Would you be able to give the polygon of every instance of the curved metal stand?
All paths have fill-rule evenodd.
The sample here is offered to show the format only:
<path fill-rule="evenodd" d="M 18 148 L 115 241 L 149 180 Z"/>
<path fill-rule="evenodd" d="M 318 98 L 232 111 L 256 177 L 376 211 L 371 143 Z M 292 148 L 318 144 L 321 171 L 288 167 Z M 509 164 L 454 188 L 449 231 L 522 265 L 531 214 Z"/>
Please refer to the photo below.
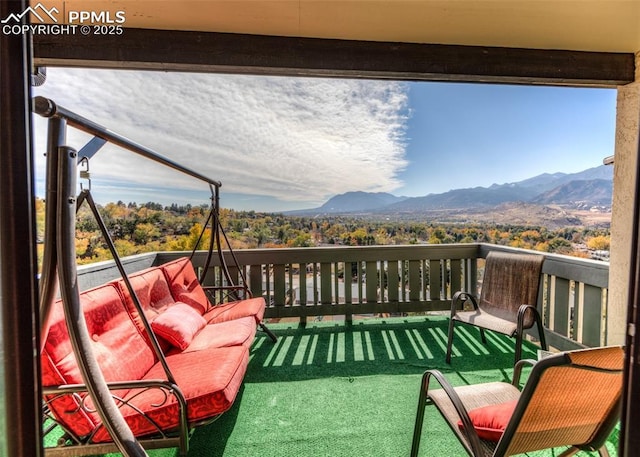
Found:
<path fill-rule="evenodd" d="M 92 156 L 108 141 L 152 160 L 206 182 L 218 189 L 221 184 L 164 157 L 57 105 L 44 97 L 36 97 L 33 102 L 33 111 L 49 119 L 47 149 L 47 175 L 45 229 L 45 248 L 40 286 L 41 295 L 40 312 L 40 329 L 43 343 L 48 332 L 48 318 L 56 296 L 57 278 L 59 280 L 66 321 L 73 350 L 88 391 L 96 406 L 96 410 L 114 442 L 122 454 L 129 457 L 147 456 L 146 452 L 139 443 L 121 414 L 109 390 L 91 347 L 91 339 L 87 329 L 80 301 L 77 280 L 75 243 L 76 182 L 78 154 L 72 149 L 65 146 L 67 124 L 96 136 L 81 150 L 83 156 Z M 163 366 L 170 382 L 174 379 L 164 362 Z M 157 342 L 150 331 L 157 353 L 159 349 Z M 133 293 L 135 303 L 139 306 L 137 298 Z M 184 438 L 180 447 L 185 448 Z M 83 200 L 87 197 L 81 194 Z"/>
<path fill-rule="evenodd" d="M 219 190 L 221 183 L 180 165 L 95 123 L 57 105 L 52 101 L 43 97 L 35 97 L 33 107 L 35 112 L 49 119 L 45 229 L 45 248 L 40 286 L 41 294 L 41 340 L 45 342 L 48 331 L 48 319 L 56 294 L 56 277 L 59 281 L 66 322 L 73 350 L 88 392 L 104 425 L 117 447 L 125 456 L 134 457 L 147 455 L 124 419 L 110 391 L 94 355 L 81 304 L 77 281 L 75 239 L 75 219 L 78 206 L 87 200 L 137 309 L 143 320 L 144 325 L 156 355 L 163 366 L 168 382 L 175 385 L 175 381 L 149 323 L 144 318 L 144 313 L 104 223 L 89 192 L 85 190 L 81 191 L 77 204 L 75 195 L 78 162 L 90 158 L 105 144 L 109 142 L 209 184 L 212 196 L 212 207 L 204 229 L 211 221 L 212 233 L 207 266 L 210 262 L 215 245 L 225 279 L 232 285 L 233 281 L 222 250 L 222 239 L 227 243 L 233 262 L 238 266 L 237 260 L 230 247 L 219 218 Z M 65 145 L 67 124 L 95 136 L 78 153 Z M 188 447 L 186 434 L 179 438 L 180 448 L 185 451 Z M 236 289 L 242 288 L 250 295 L 243 272 L 238 269 L 244 284 Z M 181 420 L 184 430 L 188 426 L 186 416 Z M 275 335 L 268 333 L 275 342 Z M 261 322 L 261 327 L 268 331 Z"/>
<path fill-rule="evenodd" d="M 234 294 L 234 299 L 241 300 L 237 290 L 244 289 L 245 298 L 251 297 L 251 293 L 246 283 L 246 279 L 234 253 L 230 246 L 229 241 L 223 229 L 219 214 L 220 202 L 219 187 L 210 184 L 211 198 L 211 208 L 198 241 L 191 254 L 190 259 L 193 258 L 200 240 L 203 236 L 210 221 L 211 223 L 211 236 L 207 256 L 203 270 L 199 279 L 200 284 L 204 284 L 206 274 L 211 262 L 214 248 L 215 248 L 220 264 L 220 268 L 224 278 L 230 286 L 228 290 Z M 232 277 L 224 254 L 222 250 L 222 243 L 223 240 L 227 243 L 228 251 L 239 274 L 242 281 L 242 286 L 236 285 Z"/>
<path fill-rule="evenodd" d="M 58 148 L 66 143 L 66 120 L 58 118 L 51 118 L 48 122 L 48 128 L 45 201 L 51 203 L 45 209 L 45 221 L 44 248 L 41 278 L 39 283 L 40 293 L 40 305 L 41 351 L 48 333 L 47 324 L 51 307 L 55 299 L 57 287 L 57 252 L 55 248 L 57 236 L 57 215 L 56 206 L 58 191 Z"/>
<path fill-rule="evenodd" d="M 56 247 L 58 254 L 58 268 L 61 293 L 70 340 L 84 381 L 104 425 L 113 440 L 124 456 L 134 457 L 147 455 L 121 414 L 113 398 L 92 350 L 91 341 L 82 310 L 77 282 L 75 239 L 76 194 L 77 154 L 74 149 L 60 146 L 58 157 L 58 171 L 59 189 L 57 203 L 57 226 Z"/>

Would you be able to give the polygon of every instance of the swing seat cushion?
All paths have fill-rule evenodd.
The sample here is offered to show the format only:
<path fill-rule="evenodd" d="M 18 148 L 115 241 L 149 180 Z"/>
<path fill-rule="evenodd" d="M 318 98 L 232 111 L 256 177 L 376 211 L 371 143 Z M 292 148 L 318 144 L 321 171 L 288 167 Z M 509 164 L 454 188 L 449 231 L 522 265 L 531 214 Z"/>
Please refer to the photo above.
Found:
<path fill-rule="evenodd" d="M 186 256 L 158 267 L 153 267 L 136 273 L 129 276 L 130 281 L 144 311 L 146 319 L 151 323 L 177 303 L 185 303 L 202 315 L 208 324 L 214 324 L 230 321 L 235 321 L 247 317 L 252 317 L 256 325 L 263 320 L 266 303 L 263 297 L 252 298 L 216 305 L 211 304 L 197 278 L 190 260 Z M 144 325 L 124 281 L 119 279 L 117 283 L 124 298 L 128 310 L 141 333 L 145 334 Z"/>
<path fill-rule="evenodd" d="M 92 347 L 105 378 L 112 381 L 119 381 L 131 379 L 140 379 L 156 362 L 153 352 L 148 346 L 142 336 L 132 324 L 131 318 L 123 304 L 123 299 L 115 284 L 111 283 L 80 293 L 80 300 L 88 331 L 92 341 Z M 52 308 L 49 321 L 51 325 L 44 346 L 44 352 L 57 366 L 61 381 L 69 383 L 82 383 L 80 371 L 75 361 L 61 301 L 57 301 Z"/>
<path fill-rule="evenodd" d="M 256 324 L 253 317 L 249 316 L 228 321 L 207 324 L 204 328 L 195 335 L 189 346 L 182 351 L 188 352 L 195 351 L 199 351 L 210 347 L 218 348 L 234 346 L 243 346 L 250 349 L 256 333 Z M 181 351 L 176 347 L 171 352 Z"/>
<path fill-rule="evenodd" d="M 241 386 L 248 363 L 248 352 L 245 347 L 210 348 L 198 351 L 174 353 L 167 356 L 167 363 L 188 404 L 188 423 L 204 422 L 225 412 L 231 407 Z M 157 431 L 155 427 L 149 420 L 153 420 L 164 431 L 176 430 L 179 426 L 179 407 L 174 397 L 165 397 L 160 390 L 154 389 L 143 391 L 133 389 L 124 396 L 128 399 L 135 397 L 134 405 L 147 413 L 146 418 L 129 406 L 123 406 L 120 411 L 136 436 L 150 435 Z M 163 379 L 165 375 L 161 365 L 157 364 L 144 376 L 143 380 Z M 100 427 L 94 438 L 94 442 L 109 442 L 110 438 L 104 427 Z"/>
<path fill-rule="evenodd" d="M 182 280 L 182 298 L 207 299 L 189 260 L 184 258 L 163 267 L 153 267 L 129 276 L 132 287 L 148 322 L 157 338 L 176 383 L 186 400 L 189 427 L 210 421 L 231 407 L 241 386 L 249 358 L 249 348 L 255 336 L 257 324 L 264 313 L 264 299 L 252 299 L 212 306 L 208 301 L 182 301 L 172 294 Z M 147 381 L 166 380 L 166 375 L 154 352 L 142 318 L 124 280 L 117 280 L 79 294 L 83 312 L 92 341 L 91 346 L 107 382 L 122 381 Z M 119 408 L 136 436 L 147 436 L 178 429 L 180 425 L 179 405 L 176 397 L 156 388 L 113 391 L 123 401 Z M 62 304 L 59 300 L 54 304 L 49 321 L 50 327 L 42 350 L 42 378 L 44 387 L 84 383 L 69 339 Z M 76 395 L 52 395 L 47 398 L 51 412 L 58 422 L 78 436 L 85 437 L 92 442 L 112 441 L 86 394 Z M 167 271 L 173 272 L 172 279 L 179 278 L 175 283 L 168 281 Z"/>
<path fill-rule="evenodd" d="M 226 347 L 236 345 L 250 346 L 255 336 L 257 326 L 264 314 L 265 302 L 262 297 L 243 300 L 213 306 L 209 302 L 195 275 L 193 267 L 189 259 L 185 257 L 158 267 L 154 267 L 129 275 L 130 282 L 144 312 L 165 353 L 176 350 L 200 350 L 207 347 Z M 146 337 L 145 327 L 124 280 L 118 280 L 117 283 L 129 313 L 140 333 Z M 198 326 L 178 332 L 169 328 L 174 320 L 175 314 L 190 313 L 189 311 L 196 313 L 208 324 L 202 329 L 202 321 L 193 318 Z M 194 301 L 195 297 L 204 298 L 205 302 Z M 191 295 L 184 295 L 187 289 L 191 291 Z M 204 314 L 198 311 L 208 309 Z M 174 326 L 182 327 L 181 323 Z M 173 311 L 177 307 L 181 310 Z"/>
<path fill-rule="evenodd" d="M 139 301 L 148 322 L 152 324 L 159 316 L 175 305 L 177 301 L 172 296 L 167 282 L 161 269 L 157 267 L 153 267 L 128 276 L 132 287 Z M 146 330 L 143 321 L 139 315 L 137 308 L 124 280 L 121 279 L 116 281 L 124 300 L 125 306 L 131 317 L 141 334 L 145 335 Z M 200 309 L 194 308 L 197 313 L 201 315 L 202 313 Z"/>

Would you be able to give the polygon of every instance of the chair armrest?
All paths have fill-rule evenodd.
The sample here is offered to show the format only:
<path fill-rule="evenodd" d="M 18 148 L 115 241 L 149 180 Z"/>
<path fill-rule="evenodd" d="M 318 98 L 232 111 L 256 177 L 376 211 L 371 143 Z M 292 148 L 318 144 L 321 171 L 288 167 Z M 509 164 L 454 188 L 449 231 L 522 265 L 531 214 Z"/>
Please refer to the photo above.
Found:
<path fill-rule="evenodd" d="M 523 304 L 518 308 L 518 312 L 517 319 L 518 329 L 523 329 L 524 321 L 527 312 L 533 313 L 534 317 L 534 323 L 539 314 L 536 306 L 527 304 Z"/>
<path fill-rule="evenodd" d="M 470 300 L 474 308 L 474 310 L 478 310 L 478 305 L 476 297 L 469 293 L 462 291 L 458 291 L 452 296 L 451 307 L 451 317 L 453 317 L 456 313 L 458 306 L 463 304 L 465 301 Z"/>
<path fill-rule="evenodd" d="M 170 396 L 174 396 L 178 404 L 178 408 L 180 416 L 180 428 L 186 432 L 188 429 L 187 406 L 187 402 L 182 391 L 178 385 L 166 380 L 158 379 L 147 379 L 143 380 L 119 381 L 107 382 L 107 388 L 110 390 L 129 390 L 140 389 L 144 390 L 153 389 L 159 389 L 163 391 L 167 401 Z M 61 395 L 84 393 L 89 393 L 86 384 L 62 384 L 55 386 L 48 386 L 42 387 L 42 394 L 57 397 Z M 135 394 L 132 398 L 125 399 L 115 395 L 112 395 L 118 407 L 125 405 L 131 406 L 131 401 L 135 399 L 139 394 Z M 145 413 L 134 407 L 139 413 L 146 416 Z M 82 408 L 86 408 L 83 401 Z M 163 405 L 159 404 L 154 406 L 158 407 Z"/>
<path fill-rule="evenodd" d="M 520 377 L 522 373 L 522 369 L 523 369 L 525 365 L 529 365 L 534 366 L 538 361 L 531 359 L 522 359 L 515 363 L 512 384 L 520 390 Z"/>
<path fill-rule="evenodd" d="M 144 391 L 151 389 L 160 389 L 166 399 L 161 403 L 152 406 L 159 407 L 166 403 L 171 396 L 175 397 L 178 406 L 179 422 L 179 447 L 184 450 L 188 449 L 188 442 L 189 430 L 187 402 L 179 386 L 169 381 L 160 379 L 139 380 L 107 382 L 107 386 L 110 391 L 134 390 L 139 389 L 139 393 L 135 393 L 129 398 L 124 398 L 112 393 L 114 400 L 119 408 L 125 405 L 131 407 L 135 410 L 157 429 L 160 434 L 165 435 L 166 431 L 161 429 L 156 422 L 143 411 L 136 407 L 134 401 Z M 44 402 L 43 407 L 47 408 L 48 403 L 63 395 L 71 394 L 76 396 L 80 409 L 91 412 L 96 411 L 85 404 L 84 398 L 90 398 L 90 394 L 83 398 L 76 395 L 80 393 L 88 393 L 87 385 L 81 384 L 66 384 L 64 385 L 48 386 L 42 387 L 42 395 L 53 397 Z M 59 423 L 53 415 L 46 415 L 55 422 Z M 77 443 L 81 442 L 80 437 L 73 437 Z M 73 433 L 64 426 L 60 424 L 68 433 Z M 94 431 L 89 437 L 93 436 Z"/>
<path fill-rule="evenodd" d="M 454 388 L 439 370 L 428 370 L 423 374 L 422 388 L 428 398 L 428 390 L 430 379 L 434 378 L 444 391 L 450 400 L 462 422 L 465 434 L 473 451 L 473 455 L 482 455 L 482 450 L 480 440 L 469 416 L 468 412 Z"/>
<path fill-rule="evenodd" d="M 135 380 L 127 381 L 107 382 L 107 386 L 109 390 L 117 390 L 150 389 L 155 388 L 160 389 L 166 392 L 167 396 L 171 395 L 175 396 L 180 408 L 184 413 L 186 426 L 186 411 L 187 405 L 186 400 L 179 386 L 169 381 L 160 379 L 154 380 Z M 88 392 L 87 386 L 83 384 L 67 384 L 63 385 L 41 387 L 43 395 L 52 395 L 57 396 L 67 394 L 72 394 Z M 115 401 L 122 404 L 126 404 L 131 400 L 125 400 L 114 395 Z M 134 395 L 134 398 L 138 395 Z"/>

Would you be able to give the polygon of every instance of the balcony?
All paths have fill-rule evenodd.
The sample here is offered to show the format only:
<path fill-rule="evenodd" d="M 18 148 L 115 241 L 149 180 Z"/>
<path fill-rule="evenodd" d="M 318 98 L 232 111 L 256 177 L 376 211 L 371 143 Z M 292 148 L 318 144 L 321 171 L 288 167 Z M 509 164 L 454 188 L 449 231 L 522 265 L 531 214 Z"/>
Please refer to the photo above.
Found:
<path fill-rule="evenodd" d="M 226 456 L 275 455 L 408 455 L 421 375 L 428 368 L 440 368 L 455 385 L 509 379 L 512 373 L 513 340 L 493 333 L 484 346 L 473 329 L 461 328 L 450 366 L 444 363 L 447 326 L 446 312 L 453 292 L 462 289 L 476 291 L 483 266 L 483 259 L 491 250 L 518 251 L 490 244 L 429 245 L 240 250 L 234 253 L 240 268 L 232 269 L 232 274 L 247 281 L 254 295 L 262 295 L 268 300 L 266 319 L 279 338 L 275 345 L 262 333 L 255 340 L 244 385 L 232 409 L 214 423 L 194 431 L 189 455 Z M 562 350 L 607 344 L 608 263 L 546 253 L 539 307 L 542 311 L 549 346 Z M 465 456 L 465 452 L 435 411 L 428 411 L 421 455 Z M 79 282 L 82 289 L 94 286 L 119 276 L 116 269 L 110 261 L 79 268 Z M 172 260 L 186 253 L 162 252 L 124 258 L 126 271 L 131 272 Z M 223 284 L 222 272 L 213 259 L 205 280 L 210 285 Z M 535 330 L 530 336 L 522 357 L 536 359 Z M 192 261 L 201 269 L 207 254 L 197 252 Z M 153 456 L 176 456 L 175 450 L 151 450 Z M 608 449 L 615 455 L 618 432 L 614 431 Z"/>

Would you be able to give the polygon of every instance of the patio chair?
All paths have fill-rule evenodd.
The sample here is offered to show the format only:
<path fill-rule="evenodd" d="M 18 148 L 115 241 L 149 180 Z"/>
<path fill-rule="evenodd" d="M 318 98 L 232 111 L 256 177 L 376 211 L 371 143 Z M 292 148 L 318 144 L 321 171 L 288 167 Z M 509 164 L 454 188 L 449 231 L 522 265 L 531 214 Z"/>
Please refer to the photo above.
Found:
<path fill-rule="evenodd" d="M 467 292 L 459 291 L 454 294 L 451 305 L 451 316 L 449 324 L 446 362 L 450 364 L 454 332 L 454 323 L 458 322 L 479 327 L 482 342 L 486 344 L 484 329 L 490 330 L 516 338 L 515 349 L 515 362 L 521 359 L 523 332 L 536 324 L 542 349 L 547 350 L 546 342 L 541 317 L 536 308 L 542 265 L 545 257 L 538 255 L 492 251 L 487 256 L 479 299 Z M 468 300 L 473 306 L 473 311 L 462 311 L 463 305 Z"/>
<path fill-rule="evenodd" d="M 596 451 L 603 457 L 608 456 L 605 443 L 619 419 L 623 381 L 623 349 L 619 346 L 581 350 L 555 354 L 536 362 L 522 359 L 515 366 L 513 383 L 499 382 L 453 387 L 438 370 L 429 370 L 423 375 L 412 444 L 411 457 L 418 455 L 425 408 L 428 398 L 436 406 L 471 457 L 506 456 L 538 450 L 569 446 L 559 457 L 570 456 L 581 450 Z M 521 393 L 519 389 L 519 379 L 522 367 L 527 363 L 535 363 Z M 443 389 L 429 390 L 429 381 L 434 378 Z"/>

